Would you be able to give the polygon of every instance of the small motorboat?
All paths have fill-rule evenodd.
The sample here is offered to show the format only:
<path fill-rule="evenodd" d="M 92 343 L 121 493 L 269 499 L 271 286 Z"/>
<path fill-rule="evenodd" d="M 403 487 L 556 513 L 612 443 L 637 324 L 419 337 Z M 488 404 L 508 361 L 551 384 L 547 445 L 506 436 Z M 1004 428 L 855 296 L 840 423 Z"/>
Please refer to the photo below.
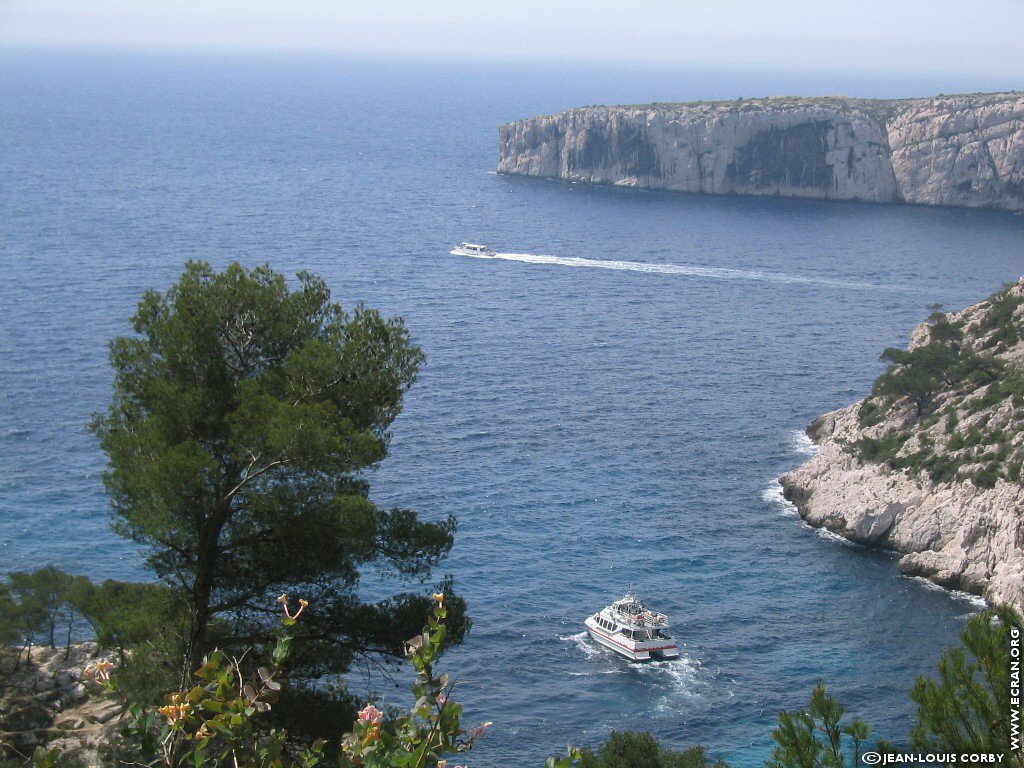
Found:
<path fill-rule="evenodd" d="M 679 655 L 676 643 L 668 630 L 668 620 L 666 615 L 649 609 L 636 597 L 632 590 L 628 590 L 624 597 L 586 619 L 585 624 L 587 631 L 595 641 L 633 661 L 646 661 L 654 659 L 674 659 Z"/>
<path fill-rule="evenodd" d="M 492 257 L 496 255 L 496 251 L 485 245 L 469 243 L 464 242 L 449 252 L 453 255 L 469 256 L 473 257 L 484 258 Z"/>

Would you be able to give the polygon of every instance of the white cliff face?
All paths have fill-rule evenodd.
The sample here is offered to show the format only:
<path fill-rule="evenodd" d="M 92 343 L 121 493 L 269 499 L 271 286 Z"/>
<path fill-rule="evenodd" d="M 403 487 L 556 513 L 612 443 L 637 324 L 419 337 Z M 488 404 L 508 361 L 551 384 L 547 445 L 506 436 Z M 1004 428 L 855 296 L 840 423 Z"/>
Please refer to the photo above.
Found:
<path fill-rule="evenodd" d="M 1024 210 L 1024 93 L 987 96 L 956 96 L 915 102 L 915 106 L 899 114 L 888 125 L 889 143 L 892 149 L 891 161 L 902 199 L 912 203 L 974 207 L 999 207 L 1014 210 Z"/>
<path fill-rule="evenodd" d="M 926 100 L 884 101 L 844 99 L 779 99 L 634 107 L 587 107 L 510 123 L 501 127 L 499 172 L 670 191 L 803 197 L 848 200 L 982 206 L 1024 211 L 1024 98 L 1019 93 Z"/>
<path fill-rule="evenodd" d="M 802 517 L 813 526 L 824 527 L 858 543 L 892 549 L 903 554 L 898 567 L 907 575 L 922 576 L 942 586 L 982 595 L 991 603 L 1021 602 L 1024 572 L 1024 485 L 1000 480 L 991 490 L 964 483 L 935 485 L 909 473 L 893 471 L 880 464 L 860 461 L 847 448 L 860 436 L 859 403 L 826 415 L 818 422 L 817 441 L 821 448 L 810 461 L 780 478 L 787 496 L 796 504 Z"/>
<path fill-rule="evenodd" d="M 881 436 L 914 421 L 913 407 L 905 403 L 889 411 L 881 422 L 865 428 L 859 417 L 863 401 L 820 417 L 808 431 L 821 449 L 807 463 L 779 478 L 787 498 L 796 504 L 802 517 L 813 526 L 825 527 L 855 542 L 903 552 L 898 568 L 906 574 L 925 577 L 939 585 L 982 595 L 991 603 L 1024 603 L 1024 480 L 999 479 L 989 488 L 963 478 L 933 482 L 925 472 L 892 469 L 888 464 L 861 460 L 855 446 L 860 438 Z M 995 423 L 1003 434 L 1009 434 L 1008 454 L 1011 458 L 1024 450 L 1024 432 L 1020 432 L 1020 406 L 1009 398 L 980 407 L 971 407 L 971 399 L 985 394 L 981 391 L 962 400 L 953 395 L 939 395 L 939 404 L 957 413 L 956 429 L 950 429 L 947 415 L 920 429 L 900 453 L 904 455 L 921 448 L 923 435 L 937 455 L 953 456 L 952 433 L 967 434 Z M 949 317 L 965 323 L 965 344 L 985 350 L 988 336 L 971 336 L 991 308 L 990 300 Z M 1007 364 L 1009 371 L 1020 371 L 1024 340 L 999 349 L 996 356 Z M 915 331 L 910 348 L 927 343 L 930 332 L 925 324 Z M 1024 330 L 1024 303 L 1015 309 L 1014 322 Z M 1011 291 L 1012 296 L 1024 301 L 1024 278 Z"/>

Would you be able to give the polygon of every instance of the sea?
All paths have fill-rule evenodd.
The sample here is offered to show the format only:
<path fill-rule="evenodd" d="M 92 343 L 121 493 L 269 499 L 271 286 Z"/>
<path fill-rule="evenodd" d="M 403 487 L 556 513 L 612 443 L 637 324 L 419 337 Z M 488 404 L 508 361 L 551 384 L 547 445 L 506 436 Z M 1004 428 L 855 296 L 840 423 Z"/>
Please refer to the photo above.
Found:
<path fill-rule="evenodd" d="M 360 302 L 404 318 L 427 361 L 393 428 L 389 458 L 368 475 L 376 502 L 413 509 L 426 518 L 458 517 L 457 543 L 436 576 L 451 573 L 473 619 L 472 632 L 444 660 L 469 723 L 494 721 L 467 761 L 471 766 L 541 765 L 546 755 L 601 742 L 612 729 L 648 730 L 671 749 L 700 744 L 738 768 L 760 765 L 771 752 L 770 732 L 781 709 L 801 709 L 819 680 L 880 736 L 901 743 L 913 723 L 909 687 L 952 645 L 979 602 L 899 575 L 894 554 L 862 548 L 805 526 L 782 498 L 775 477 L 807 460 L 814 450 L 803 431 L 814 417 L 860 399 L 882 369 L 881 350 L 903 344 L 934 303 L 959 310 L 1024 274 L 1024 217 L 999 212 L 649 192 L 496 175 L 498 124 L 578 105 L 748 97 L 786 93 L 891 97 L 1010 88 L 1006 79 L 968 74 L 804 71 L 471 60 L 390 59 L 288 54 L 6 49 L 0 62 L 0 571 L 52 564 L 96 578 L 147 579 L 140 550 L 113 534 L 101 477 L 105 459 L 85 425 L 110 399 L 107 340 L 131 330 L 127 321 L 144 290 L 170 286 L 188 258 L 318 272 L 347 308 Z M 683 655 L 676 661 L 635 666 L 595 646 L 583 635 L 583 619 L 630 588 L 671 617 Z M 373 687 L 386 704 L 408 702 L 401 673 L 385 686 L 355 669 L 348 683 Z M 502 258 L 484 260 L 449 255 L 460 240 L 488 243 Z M 401 589 L 424 589 L 370 569 L 368 578 Z"/>

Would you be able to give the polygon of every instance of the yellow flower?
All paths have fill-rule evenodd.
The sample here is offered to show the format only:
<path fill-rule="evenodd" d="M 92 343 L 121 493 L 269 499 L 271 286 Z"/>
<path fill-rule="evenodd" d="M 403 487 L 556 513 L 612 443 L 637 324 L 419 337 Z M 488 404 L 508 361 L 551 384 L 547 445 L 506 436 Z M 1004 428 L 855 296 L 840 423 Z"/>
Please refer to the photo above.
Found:
<path fill-rule="evenodd" d="M 162 707 L 157 708 L 157 712 L 164 716 L 168 720 L 169 724 L 173 725 L 188 716 L 191 712 L 192 708 L 189 702 L 183 701 L 180 693 L 176 693 L 171 696 L 171 703 Z"/>
<path fill-rule="evenodd" d="M 110 671 L 114 665 L 108 661 L 101 661 L 87 667 L 85 671 L 85 675 L 87 679 L 102 683 L 110 680 Z"/>
<path fill-rule="evenodd" d="M 443 593 L 433 593 L 433 599 L 440 605 L 443 603 L 444 595 Z"/>

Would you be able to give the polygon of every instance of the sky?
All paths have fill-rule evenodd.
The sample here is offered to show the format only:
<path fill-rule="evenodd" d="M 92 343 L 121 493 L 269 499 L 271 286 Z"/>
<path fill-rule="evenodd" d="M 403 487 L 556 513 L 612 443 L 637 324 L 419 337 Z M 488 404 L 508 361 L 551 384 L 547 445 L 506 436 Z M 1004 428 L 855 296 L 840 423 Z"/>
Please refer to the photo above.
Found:
<path fill-rule="evenodd" d="M 1024 76 L 1021 32 L 1024 28 L 1024 0 L 665 0 L 587 0 L 133 0 L 0 0 L 0 45 L 161 49 L 251 49 L 416 56 L 427 55 L 492 58 L 760 65 L 926 71 L 985 72 Z"/>

